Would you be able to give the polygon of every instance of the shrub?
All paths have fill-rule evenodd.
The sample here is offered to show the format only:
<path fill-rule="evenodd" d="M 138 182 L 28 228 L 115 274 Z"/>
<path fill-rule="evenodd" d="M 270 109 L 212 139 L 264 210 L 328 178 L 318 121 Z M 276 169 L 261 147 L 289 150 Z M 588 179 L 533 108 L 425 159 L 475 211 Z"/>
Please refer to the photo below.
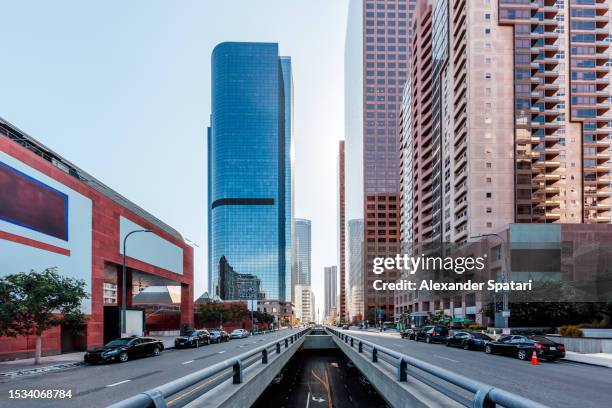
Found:
<path fill-rule="evenodd" d="M 559 334 L 564 337 L 582 337 L 583 335 L 582 331 L 580 330 L 579 326 L 573 325 L 566 325 L 559 327 Z"/>
<path fill-rule="evenodd" d="M 480 325 L 475 323 L 468 325 L 468 329 L 471 331 L 477 331 L 486 330 L 486 327 Z"/>

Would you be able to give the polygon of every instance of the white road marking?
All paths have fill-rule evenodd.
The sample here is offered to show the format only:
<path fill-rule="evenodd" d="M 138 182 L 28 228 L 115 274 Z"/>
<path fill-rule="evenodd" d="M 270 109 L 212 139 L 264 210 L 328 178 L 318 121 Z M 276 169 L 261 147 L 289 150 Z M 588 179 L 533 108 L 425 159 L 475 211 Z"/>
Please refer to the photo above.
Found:
<path fill-rule="evenodd" d="M 181 363 L 184 365 L 192 363 L 194 360 L 190 360 L 188 361 Z"/>
<path fill-rule="evenodd" d="M 311 394 L 310 391 L 308 392 L 307 401 L 306 408 L 309 408 Z"/>
<path fill-rule="evenodd" d="M 226 352 L 224 349 L 223 351 L 219 351 L 218 354 L 222 354 Z"/>
<path fill-rule="evenodd" d="M 107 385 L 105 386 L 108 387 L 112 387 L 120 385 L 131 381 L 131 380 L 127 379 L 129 380 L 124 380 L 113 384 Z"/>
<path fill-rule="evenodd" d="M 434 354 L 433 357 L 437 357 L 438 358 L 443 359 L 454 362 L 458 363 L 460 361 L 452 359 L 445 357 L 437 355 Z"/>

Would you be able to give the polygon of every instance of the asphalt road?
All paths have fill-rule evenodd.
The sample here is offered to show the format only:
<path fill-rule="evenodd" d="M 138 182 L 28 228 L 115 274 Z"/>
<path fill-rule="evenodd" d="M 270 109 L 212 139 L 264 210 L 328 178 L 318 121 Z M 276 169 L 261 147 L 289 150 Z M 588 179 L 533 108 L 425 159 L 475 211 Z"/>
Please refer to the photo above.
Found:
<path fill-rule="evenodd" d="M 465 351 L 459 348 L 453 348 L 440 344 L 429 344 L 403 339 L 388 334 L 368 333 L 356 330 L 342 330 L 346 333 L 397 351 L 491 385 L 517 394 L 552 407 L 584 408 L 589 407 L 612 407 L 612 369 L 608 368 L 562 361 L 554 362 L 541 362 L 536 366 L 514 358 L 496 355 L 488 355 L 480 351 Z"/>
<path fill-rule="evenodd" d="M 150 357 L 132 360 L 125 363 L 114 363 L 99 365 L 87 365 L 65 370 L 0 382 L 0 407 L 25 407 L 29 408 L 44 407 L 103 407 L 209 366 L 263 344 L 299 331 L 298 329 L 293 329 L 239 339 L 224 343 L 205 346 L 195 349 L 166 350 L 158 357 Z M 72 389 L 72 398 L 63 400 L 28 400 L 9 399 L 9 390 L 27 390 Z"/>
<path fill-rule="evenodd" d="M 279 384 L 271 384 L 253 406 L 253 408 L 282 408 L 351 408 L 355 407 L 374 408 L 383 408 L 388 406 L 370 385 L 360 381 L 361 375 L 357 369 L 348 365 L 348 358 L 338 350 L 333 351 L 323 350 L 319 351 L 307 350 L 300 350 L 283 369 L 282 379 Z"/>

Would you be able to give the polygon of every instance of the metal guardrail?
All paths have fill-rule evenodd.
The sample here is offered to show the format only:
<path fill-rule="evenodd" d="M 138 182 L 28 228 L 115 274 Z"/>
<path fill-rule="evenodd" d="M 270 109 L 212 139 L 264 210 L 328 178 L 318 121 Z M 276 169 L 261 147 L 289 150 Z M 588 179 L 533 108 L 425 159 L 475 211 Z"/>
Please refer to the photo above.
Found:
<path fill-rule="evenodd" d="M 455 373 L 401 353 L 339 331 L 326 326 L 327 330 L 340 339 L 350 347 L 357 349 L 358 353 L 363 353 L 365 347 L 370 349 L 372 363 L 377 363 L 379 359 L 393 365 L 397 370 L 397 381 L 406 383 L 408 375 L 436 389 L 455 401 L 467 407 L 482 408 L 494 408 L 497 404 L 509 408 L 549 408 L 547 406 L 509 392 Z M 445 391 L 436 387 L 435 384 L 409 371 L 410 366 L 416 368 L 430 375 L 474 394 L 473 400 L 469 400 L 460 396 L 456 393 Z"/>
<path fill-rule="evenodd" d="M 107 408 L 147 408 L 151 407 L 162 408 L 181 406 L 211 390 L 232 377 L 233 384 L 241 384 L 243 380 L 243 370 L 259 361 L 263 364 L 268 364 L 269 354 L 273 353 L 278 354 L 289 348 L 311 329 L 308 328 L 272 341 L 266 344 L 245 352 L 237 356 L 232 357 L 211 366 L 139 394 L 111 405 Z M 179 401 L 182 397 L 178 397 L 167 403 L 166 399 L 197 385 L 201 387 L 190 393 L 187 400 Z M 200 383 L 210 379 L 203 387 Z"/>

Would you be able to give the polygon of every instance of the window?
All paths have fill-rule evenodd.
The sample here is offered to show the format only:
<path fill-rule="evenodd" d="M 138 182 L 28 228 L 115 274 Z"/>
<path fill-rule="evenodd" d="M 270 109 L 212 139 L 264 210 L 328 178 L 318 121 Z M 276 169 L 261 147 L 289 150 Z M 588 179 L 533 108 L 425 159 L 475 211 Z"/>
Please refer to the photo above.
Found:
<path fill-rule="evenodd" d="M 486 168 L 492 168 L 492 163 L 490 162 L 486 162 Z"/>
<path fill-rule="evenodd" d="M 486 198 L 492 198 L 492 193 L 490 192 L 486 192 Z"/>
<path fill-rule="evenodd" d="M 486 209 L 486 213 L 492 213 L 492 209 L 491 207 L 487 207 Z"/>
<path fill-rule="evenodd" d="M 485 20 L 489 21 L 491 18 L 491 14 L 489 13 L 485 13 Z"/>
<path fill-rule="evenodd" d="M 485 79 L 491 79 L 491 77 L 492 77 L 490 72 L 486 72 L 485 75 Z"/>

